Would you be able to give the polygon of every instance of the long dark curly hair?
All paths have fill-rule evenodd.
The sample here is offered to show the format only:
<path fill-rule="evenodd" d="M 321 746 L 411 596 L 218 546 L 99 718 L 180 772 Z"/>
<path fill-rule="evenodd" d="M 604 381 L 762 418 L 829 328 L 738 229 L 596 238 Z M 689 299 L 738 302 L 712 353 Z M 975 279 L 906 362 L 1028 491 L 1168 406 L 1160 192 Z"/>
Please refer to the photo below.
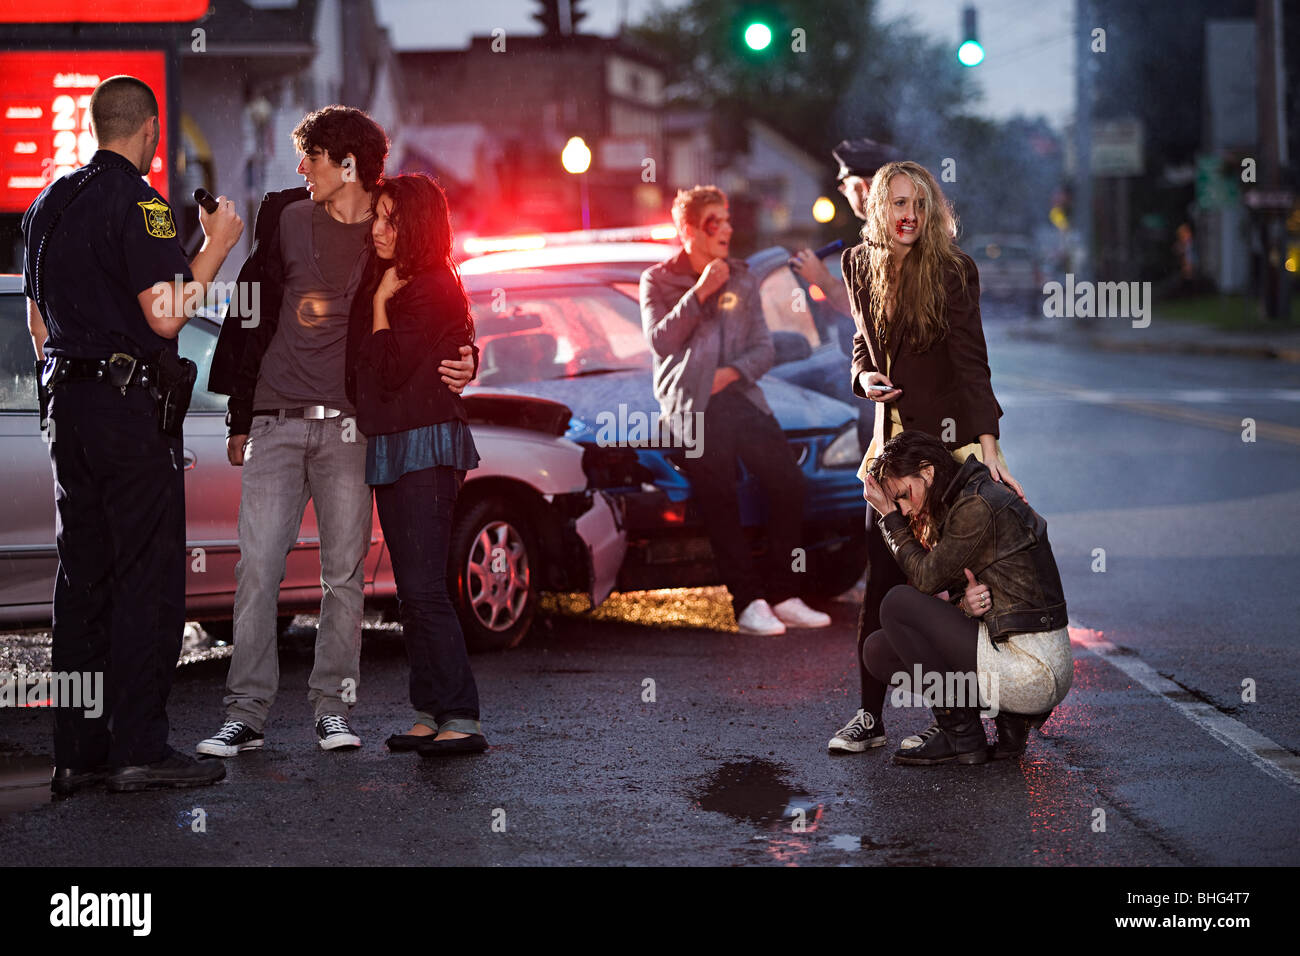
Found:
<path fill-rule="evenodd" d="M 933 480 L 925 495 L 925 500 L 909 517 L 914 536 L 928 548 L 932 548 L 938 541 L 937 531 L 947 511 L 942 496 L 959 470 L 952 455 L 938 438 L 920 430 L 905 430 L 885 443 L 878 455 L 868 463 L 868 472 L 883 486 L 885 478 L 896 480 L 917 475 L 927 464 L 934 467 Z"/>
<path fill-rule="evenodd" d="M 463 326 L 469 342 L 473 342 L 475 333 L 473 319 L 458 268 L 452 256 L 452 232 L 447 201 L 443 190 L 433 179 L 423 174 L 404 174 L 381 180 L 373 195 L 373 206 L 377 207 L 380 198 L 387 195 L 393 203 L 389 220 L 396 232 L 394 265 L 399 279 L 409 279 L 420 273 L 440 273 L 455 286 L 463 307 Z"/>

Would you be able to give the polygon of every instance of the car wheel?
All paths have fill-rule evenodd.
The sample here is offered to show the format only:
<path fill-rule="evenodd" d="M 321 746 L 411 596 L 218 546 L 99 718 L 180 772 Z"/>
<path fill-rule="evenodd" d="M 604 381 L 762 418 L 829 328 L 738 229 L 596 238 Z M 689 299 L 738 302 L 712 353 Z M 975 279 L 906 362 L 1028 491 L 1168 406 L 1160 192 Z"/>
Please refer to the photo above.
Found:
<path fill-rule="evenodd" d="M 469 651 L 500 650 L 517 646 L 526 634 L 533 618 L 538 600 L 538 542 L 528 518 L 504 498 L 493 496 L 478 501 L 456 517 L 453 527 L 449 569 L 449 584 Z"/>
<path fill-rule="evenodd" d="M 811 557 L 808 574 L 800 596 L 808 598 L 824 599 L 835 597 L 854 587 L 866 569 L 867 561 L 865 534 L 856 536 L 833 551 L 817 551 Z"/>

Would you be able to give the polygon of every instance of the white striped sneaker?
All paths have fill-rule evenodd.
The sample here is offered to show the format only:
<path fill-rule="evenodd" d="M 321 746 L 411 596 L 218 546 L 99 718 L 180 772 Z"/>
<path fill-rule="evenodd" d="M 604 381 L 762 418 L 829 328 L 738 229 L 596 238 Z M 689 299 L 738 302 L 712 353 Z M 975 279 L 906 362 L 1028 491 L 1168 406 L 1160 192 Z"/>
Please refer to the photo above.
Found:
<path fill-rule="evenodd" d="M 878 727 L 874 717 L 860 708 L 854 718 L 840 730 L 828 743 L 828 752 L 841 752 L 856 753 L 871 748 L 883 746 L 888 740 L 882 728 Z"/>
<path fill-rule="evenodd" d="M 361 739 L 352 731 L 346 716 L 337 714 L 324 714 L 316 721 L 316 729 L 319 740 L 320 748 L 327 750 L 331 750 L 347 748 L 355 749 L 361 747 Z"/>
<path fill-rule="evenodd" d="M 224 757 L 232 757 L 245 750 L 260 749 L 264 743 L 264 735 L 242 721 L 228 718 L 216 734 L 200 742 L 196 747 L 197 754 Z"/>

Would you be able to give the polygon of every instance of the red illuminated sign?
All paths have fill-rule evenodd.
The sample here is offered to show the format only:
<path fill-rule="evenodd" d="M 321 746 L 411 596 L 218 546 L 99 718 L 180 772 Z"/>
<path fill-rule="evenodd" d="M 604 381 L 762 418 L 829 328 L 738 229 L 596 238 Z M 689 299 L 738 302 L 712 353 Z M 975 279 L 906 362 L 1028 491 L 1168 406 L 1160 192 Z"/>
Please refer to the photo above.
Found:
<path fill-rule="evenodd" d="M 0 52 L 0 212 L 23 212 L 48 183 L 88 162 L 98 147 L 90 132 L 89 99 L 95 87 L 104 79 L 117 74 L 131 74 L 149 85 L 159 102 L 162 137 L 147 181 L 166 197 L 167 193 L 167 165 L 165 55 L 162 51 L 59 51 L 51 52 Z"/>
<path fill-rule="evenodd" d="M 0 0 L 0 23 L 106 22 L 120 23 L 133 22 L 181 22 L 197 20 L 205 15 L 209 5 L 208 0 L 42 0 L 38 4 L 27 0 Z"/>

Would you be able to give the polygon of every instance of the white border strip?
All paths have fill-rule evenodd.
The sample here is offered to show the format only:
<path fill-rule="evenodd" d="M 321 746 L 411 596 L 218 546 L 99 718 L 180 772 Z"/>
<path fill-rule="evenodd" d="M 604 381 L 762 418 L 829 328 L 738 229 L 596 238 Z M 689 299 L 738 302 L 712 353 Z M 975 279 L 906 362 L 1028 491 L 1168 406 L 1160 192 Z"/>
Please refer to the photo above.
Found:
<path fill-rule="evenodd" d="M 1101 632 L 1071 622 L 1069 628 L 1072 640 L 1111 664 L 1152 693 L 1160 697 L 1223 744 L 1240 753 L 1259 769 L 1287 784 L 1300 787 L 1300 758 L 1275 742 L 1205 702 L 1195 698 L 1172 681 L 1162 676 L 1140 659 L 1122 651 L 1101 636 Z"/>

